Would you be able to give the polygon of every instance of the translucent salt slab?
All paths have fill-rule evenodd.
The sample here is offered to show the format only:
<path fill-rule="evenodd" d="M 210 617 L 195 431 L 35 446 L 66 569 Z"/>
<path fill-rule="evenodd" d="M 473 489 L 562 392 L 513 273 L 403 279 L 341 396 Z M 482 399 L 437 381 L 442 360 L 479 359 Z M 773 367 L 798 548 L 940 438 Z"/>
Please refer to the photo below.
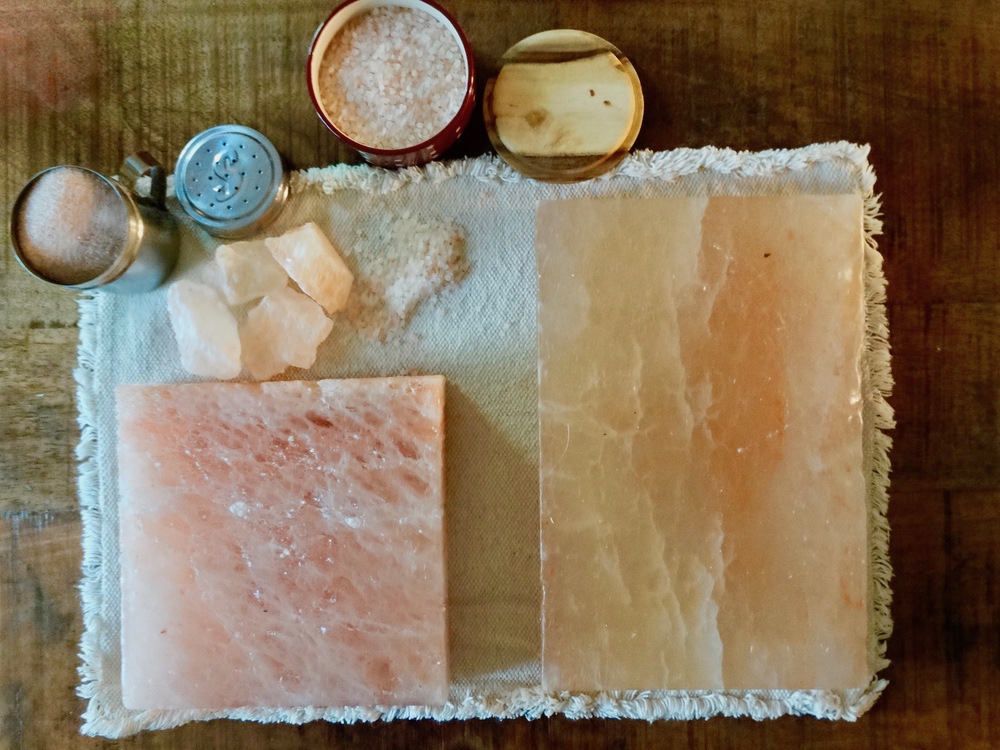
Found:
<path fill-rule="evenodd" d="M 753 688 L 794 689 L 861 687 L 867 683 L 867 560 L 865 485 L 862 470 L 860 359 L 864 327 L 862 201 L 857 195 L 579 200 L 543 203 L 538 212 L 541 499 L 544 683 L 549 690 Z"/>
<path fill-rule="evenodd" d="M 250 384 L 213 383 L 159 386 L 124 386 L 118 389 L 122 595 L 122 685 L 124 706 L 137 709 L 443 704 L 448 694 L 443 527 L 443 377 Z"/>

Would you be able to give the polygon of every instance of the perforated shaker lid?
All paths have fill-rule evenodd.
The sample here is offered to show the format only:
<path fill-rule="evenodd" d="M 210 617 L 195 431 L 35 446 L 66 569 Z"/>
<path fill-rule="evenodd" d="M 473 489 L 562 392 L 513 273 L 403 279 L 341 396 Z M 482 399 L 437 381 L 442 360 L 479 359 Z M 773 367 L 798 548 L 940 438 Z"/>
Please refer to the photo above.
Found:
<path fill-rule="evenodd" d="M 194 220 L 211 234 L 227 238 L 247 236 L 260 230 L 276 218 L 288 196 L 288 180 L 279 154 L 271 142 L 259 132 L 240 125 L 220 125 L 201 132 L 189 141 L 179 155 L 175 169 L 174 186 L 175 195 L 183 208 Z"/>

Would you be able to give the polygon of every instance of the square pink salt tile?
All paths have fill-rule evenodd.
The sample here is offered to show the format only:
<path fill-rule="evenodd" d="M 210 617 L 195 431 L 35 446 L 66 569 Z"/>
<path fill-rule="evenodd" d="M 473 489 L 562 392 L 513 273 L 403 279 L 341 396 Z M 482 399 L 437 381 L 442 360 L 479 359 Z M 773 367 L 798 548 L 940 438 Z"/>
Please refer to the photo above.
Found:
<path fill-rule="evenodd" d="M 448 695 L 443 518 L 444 378 L 426 377 L 249 384 L 213 383 L 157 386 L 125 386 L 118 390 L 122 588 L 122 682 L 124 706 L 136 709 L 442 704 Z"/>

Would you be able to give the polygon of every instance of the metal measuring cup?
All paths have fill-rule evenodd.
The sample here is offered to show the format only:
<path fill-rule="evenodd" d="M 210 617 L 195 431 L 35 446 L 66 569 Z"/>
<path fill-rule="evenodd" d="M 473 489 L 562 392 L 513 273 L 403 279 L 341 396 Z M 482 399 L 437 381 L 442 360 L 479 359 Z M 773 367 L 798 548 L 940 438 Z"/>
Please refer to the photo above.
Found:
<path fill-rule="evenodd" d="M 35 277 L 63 288 L 83 290 L 104 289 L 118 293 L 138 293 L 154 289 L 165 280 L 175 265 L 178 256 L 180 240 L 177 221 L 165 210 L 166 175 L 161 165 L 145 151 L 127 157 L 120 169 L 120 176 L 110 178 L 84 167 L 58 166 L 44 170 L 33 176 L 22 189 L 13 205 L 10 220 L 10 236 L 15 256 L 22 266 Z M 94 278 L 77 283 L 65 283 L 47 276 L 35 268 L 24 252 L 20 234 L 21 216 L 27 196 L 43 176 L 54 171 L 66 169 L 83 171 L 107 184 L 124 204 L 127 224 L 125 239 L 115 260 L 102 272 Z M 141 177 L 150 177 L 149 197 L 138 195 L 136 184 Z"/>

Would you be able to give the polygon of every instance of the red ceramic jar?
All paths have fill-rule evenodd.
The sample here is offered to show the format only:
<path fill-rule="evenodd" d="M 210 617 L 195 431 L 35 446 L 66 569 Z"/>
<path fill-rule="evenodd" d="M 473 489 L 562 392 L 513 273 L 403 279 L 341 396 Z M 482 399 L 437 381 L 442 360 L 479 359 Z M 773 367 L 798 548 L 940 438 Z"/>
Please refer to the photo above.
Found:
<path fill-rule="evenodd" d="M 443 154 L 460 136 L 470 119 L 475 106 L 475 75 L 473 54 L 468 41 L 458 24 L 446 10 L 432 0 L 346 0 L 318 28 L 311 43 L 306 67 L 308 90 L 314 106 L 322 122 L 342 141 L 357 151 L 369 162 L 377 166 L 393 168 L 425 164 Z M 397 149 L 381 149 L 355 141 L 340 130 L 322 105 L 319 94 L 319 75 L 322 59 L 331 42 L 345 25 L 355 17 L 379 7 L 385 6 L 410 8 L 428 13 L 454 33 L 465 59 L 467 74 L 465 94 L 458 112 L 446 126 L 431 138 L 409 147 Z"/>

